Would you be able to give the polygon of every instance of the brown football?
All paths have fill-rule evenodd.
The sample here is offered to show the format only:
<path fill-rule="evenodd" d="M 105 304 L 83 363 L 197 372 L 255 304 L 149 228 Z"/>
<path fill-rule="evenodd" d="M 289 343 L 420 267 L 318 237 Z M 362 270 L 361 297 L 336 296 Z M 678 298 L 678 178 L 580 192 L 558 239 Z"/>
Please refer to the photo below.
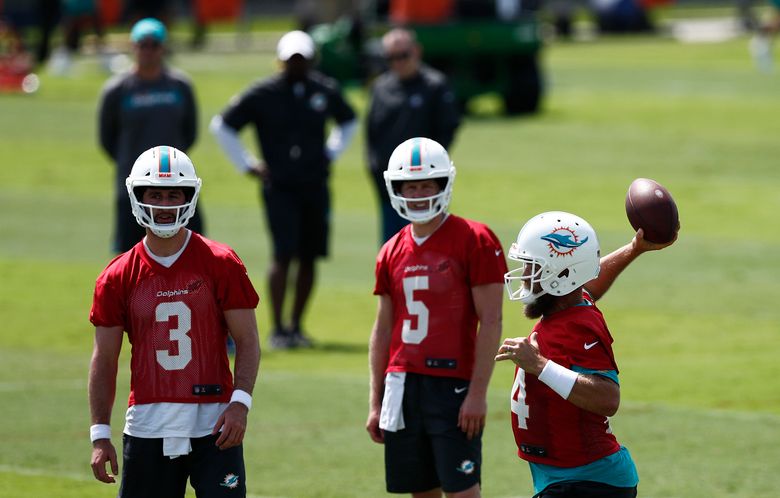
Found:
<path fill-rule="evenodd" d="M 656 243 L 666 243 L 673 239 L 679 222 L 677 205 L 668 190 L 654 180 L 639 177 L 630 184 L 626 197 L 625 204 L 626 213 L 629 221 L 634 230 L 644 229 L 644 239 Z"/>

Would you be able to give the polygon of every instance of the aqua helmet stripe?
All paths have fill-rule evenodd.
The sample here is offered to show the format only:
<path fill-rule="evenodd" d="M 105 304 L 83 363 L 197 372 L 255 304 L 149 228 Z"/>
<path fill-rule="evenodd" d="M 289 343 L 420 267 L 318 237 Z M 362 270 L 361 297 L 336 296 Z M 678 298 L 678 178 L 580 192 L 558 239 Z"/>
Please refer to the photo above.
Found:
<path fill-rule="evenodd" d="M 170 177 L 171 175 L 170 151 L 170 147 L 164 146 L 159 148 L 159 173 L 161 177 Z"/>
<path fill-rule="evenodd" d="M 422 165 L 421 138 L 415 138 L 411 149 L 410 168 L 411 171 L 419 171 L 422 169 Z"/>

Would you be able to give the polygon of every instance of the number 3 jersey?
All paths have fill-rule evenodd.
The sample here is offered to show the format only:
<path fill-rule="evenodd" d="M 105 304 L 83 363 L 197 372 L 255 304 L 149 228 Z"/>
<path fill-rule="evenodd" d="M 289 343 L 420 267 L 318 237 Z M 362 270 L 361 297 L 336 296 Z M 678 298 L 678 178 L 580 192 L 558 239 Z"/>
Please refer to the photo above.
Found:
<path fill-rule="evenodd" d="M 573 467 L 583 465 L 617 452 L 620 448 L 609 426 L 608 418 L 579 408 L 559 395 L 533 375 L 526 375 L 522 369 L 516 368 L 515 381 L 511 394 L 512 424 L 519 456 L 527 461 L 563 467 Z M 613 340 L 602 315 L 588 294 L 584 292 L 582 304 L 543 317 L 534 327 L 541 355 L 567 368 L 584 373 L 601 373 L 616 381 L 618 370 L 612 351 Z"/>
<path fill-rule="evenodd" d="M 90 319 L 93 325 L 106 327 L 123 326 L 131 345 L 131 376 L 129 405 L 165 402 L 192 403 L 228 402 L 232 393 L 233 385 L 226 345 L 228 329 L 224 316 L 226 310 L 255 308 L 259 300 L 242 262 L 232 249 L 192 232 L 188 245 L 169 269 L 150 258 L 142 242 L 113 259 L 97 279 Z"/>
<path fill-rule="evenodd" d="M 377 258 L 375 295 L 389 295 L 393 306 L 393 324 L 387 372 L 410 372 L 428 375 L 471 379 L 478 322 L 471 292 L 473 287 L 487 284 L 502 283 L 507 268 L 500 242 L 487 226 L 449 214 L 438 229 L 421 244 L 417 244 L 412 235 L 410 224 L 403 228 L 383 246 Z"/>

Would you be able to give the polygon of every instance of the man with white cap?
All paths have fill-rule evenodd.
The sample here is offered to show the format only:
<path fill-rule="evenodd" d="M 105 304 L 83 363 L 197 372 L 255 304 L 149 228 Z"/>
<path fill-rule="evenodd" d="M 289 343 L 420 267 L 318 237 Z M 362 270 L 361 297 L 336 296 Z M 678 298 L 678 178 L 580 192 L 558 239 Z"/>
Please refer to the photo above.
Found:
<path fill-rule="evenodd" d="M 326 256 L 328 248 L 330 197 L 328 186 L 330 164 L 346 149 L 354 134 L 357 124 L 355 113 L 343 96 L 335 80 L 311 69 L 316 51 L 312 38 L 304 31 L 290 31 L 280 39 L 277 46 L 277 57 L 283 67 L 280 73 L 256 82 L 239 95 L 233 98 L 223 112 L 212 119 L 210 129 L 236 168 L 261 180 L 261 190 L 269 229 L 273 242 L 273 254 L 269 274 L 269 283 L 273 322 L 270 346 L 279 349 L 311 346 L 311 340 L 302 331 L 302 317 L 313 288 L 316 258 Z M 282 313 L 287 287 L 288 272 L 293 259 L 298 263 L 293 304 L 290 321 L 283 320 Z M 254 125 L 263 159 L 259 159 L 245 148 L 237 135 L 246 124 Z M 325 130 L 329 118 L 336 123 L 326 140 Z"/>
<path fill-rule="evenodd" d="M 115 213 L 113 250 L 117 253 L 128 251 L 146 235 L 144 229 L 137 224 L 125 189 L 125 182 L 137 157 L 150 148 L 164 143 L 185 152 L 194 144 L 197 136 L 197 106 L 192 84 L 185 74 L 166 65 L 164 60 L 167 31 L 163 23 L 156 18 L 146 18 L 137 22 L 133 27 L 130 34 L 135 60 L 134 66 L 127 72 L 110 79 L 103 88 L 98 108 L 99 141 L 102 148 L 116 164 L 115 187 Z M 199 208 L 189 222 L 189 228 L 198 233 L 204 232 Z"/>

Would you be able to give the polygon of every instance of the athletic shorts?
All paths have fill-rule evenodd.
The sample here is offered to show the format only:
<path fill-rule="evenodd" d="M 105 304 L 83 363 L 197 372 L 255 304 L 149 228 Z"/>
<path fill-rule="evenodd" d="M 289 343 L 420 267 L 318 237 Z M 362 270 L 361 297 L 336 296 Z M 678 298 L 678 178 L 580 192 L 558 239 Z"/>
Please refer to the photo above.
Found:
<path fill-rule="evenodd" d="M 200 498 L 245 497 L 246 493 L 245 471 L 242 445 L 223 450 L 215 446 L 217 435 L 191 439 L 192 450 L 190 454 L 172 459 L 163 455 L 163 442 L 161 438 L 151 439 L 129 436 L 125 434 L 123 438 L 123 463 L 121 483 L 118 498 L 184 498 L 188 478 Z"/>
<path fill-rule="evenodd" d="M 460 492 L 480 483 L 481 469 L 481 434 L 469 440 L 457 424 L 459 411 L 467 392 L 469 381 L 459 379 L 406 373 L 403 403 L 405 429 L 395 432 L 384 431 L 386 483 L 387 491 L 393 493 L 406 493 L 421 492 L 440 487 L 447 493 Z"/>
<path fill-rule="evenodd" d="M 590 481 L 573 481 L 571 482 L 563 482 L 552 484 L 536 495 L 532 498 L 635 498 L 637 495 L 637 487 L 617 487 L 602 483 Z"/>
<path fill-rule="evenodd" d="M 263 184 L 262 190 L 268 226 L 272 237 L 274 254 L 277 259 L 290 258 L 313 259 L 320 256 L 326 256 L 328 251 L 330 208 L 330 197 L 327 185 L 324 182 L 312 185 L 287 186 Z"/>

